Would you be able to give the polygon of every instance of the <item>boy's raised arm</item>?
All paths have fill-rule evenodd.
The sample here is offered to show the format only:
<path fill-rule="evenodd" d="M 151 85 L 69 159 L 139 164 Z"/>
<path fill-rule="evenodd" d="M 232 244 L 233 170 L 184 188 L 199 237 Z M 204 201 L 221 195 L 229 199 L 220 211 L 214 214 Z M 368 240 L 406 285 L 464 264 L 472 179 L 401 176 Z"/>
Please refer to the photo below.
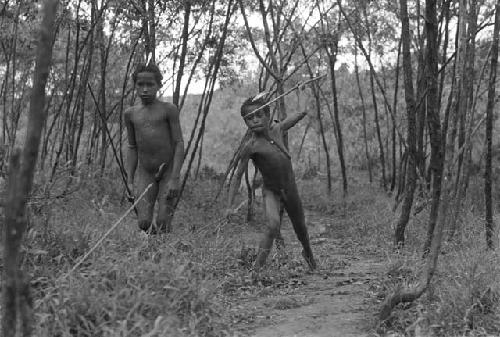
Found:
<path fill-rule="evenodd" d="M 304 112 L 300 112 L 292 114 L 288 116 L 284 120 L 280 122 L 281 129 L 284 131 L 288 130 L 307 115 L 307 111 L 302 111 Z"/>

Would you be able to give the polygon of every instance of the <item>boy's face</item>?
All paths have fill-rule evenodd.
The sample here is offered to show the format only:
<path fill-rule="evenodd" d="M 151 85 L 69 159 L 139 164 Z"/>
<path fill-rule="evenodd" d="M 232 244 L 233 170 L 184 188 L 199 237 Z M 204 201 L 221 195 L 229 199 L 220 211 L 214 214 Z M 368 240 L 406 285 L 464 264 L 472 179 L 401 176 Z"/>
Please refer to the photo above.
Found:
<path fill-rule="evenodd" d="M 157 92 L 160 87 L 155 78 L 154 74 L 150 72 L 142 72 L 137 74 L 136 83 L 135 82 L 137 94 L 141 99 L 144 104 L 151 104 L 155 100 Z"/>
<path fill-rule="evenodd" d="M 263 109 L 256 111 L 252 114 L 251 112 L 258 108 L 261 105 L 250 105 L 245 108 L 245 114 L 242 116 L 248 128 L 252 131 L 258 133 L 264 132 L 268 128 L 269 124 L 269 116 Z"/>

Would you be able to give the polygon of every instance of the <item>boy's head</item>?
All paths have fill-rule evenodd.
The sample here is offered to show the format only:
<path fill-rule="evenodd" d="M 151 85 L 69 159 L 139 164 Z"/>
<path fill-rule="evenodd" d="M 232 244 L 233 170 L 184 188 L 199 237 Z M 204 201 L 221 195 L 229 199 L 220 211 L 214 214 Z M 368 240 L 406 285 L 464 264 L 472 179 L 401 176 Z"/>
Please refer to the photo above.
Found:
<path fill-rule="evenodd" d="M 160 71 L 160 70 L 156 64 L 152 62 L 147 63 L 149 64 L 138 64 L 135 69 L 133 74 L 131 75 L 135 85 L 137 83 L 138 75 L 141 73 L 149 73 L 153 74 L 154 78 L 157 83 L 157 84 L 160 88 L 162 85 L 162 81 L 163 77 Z"/>
<path fill-rule="evenodd" d="M 155 101 L 157 92 L 161 86 L 162 76 L 159 69 L 156 65 L 152 63 L 146 64 L 141 64 L 137 66 L 132 76 L 134 83 L 136 87 L 137 94 L 141 99 L 144 104 L 149 104 Z"/>
<path fill-rule="evenodd" d="M 269 127 L 270 111 L 269 106 L 261 107 L 267 103 L 267 93 L 264 92 L 257 95 L 251 97 L 244 101 L 241 107 L 240 112 L 248 128 L 255 132 L 261 132 Z M 257 108 L 262 107 L 261 110 Z"/>

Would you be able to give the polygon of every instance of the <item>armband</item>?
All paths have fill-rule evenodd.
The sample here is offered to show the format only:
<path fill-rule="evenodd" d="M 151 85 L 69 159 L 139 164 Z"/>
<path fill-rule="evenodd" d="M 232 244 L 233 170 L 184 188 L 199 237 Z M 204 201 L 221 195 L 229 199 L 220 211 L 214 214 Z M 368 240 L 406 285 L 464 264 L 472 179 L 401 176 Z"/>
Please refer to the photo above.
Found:
<path fill-rule="evenodd" d="M 128 144 L 128 148 L 133 149 L 137 148 L 137 145 L 135 144 Z"/>

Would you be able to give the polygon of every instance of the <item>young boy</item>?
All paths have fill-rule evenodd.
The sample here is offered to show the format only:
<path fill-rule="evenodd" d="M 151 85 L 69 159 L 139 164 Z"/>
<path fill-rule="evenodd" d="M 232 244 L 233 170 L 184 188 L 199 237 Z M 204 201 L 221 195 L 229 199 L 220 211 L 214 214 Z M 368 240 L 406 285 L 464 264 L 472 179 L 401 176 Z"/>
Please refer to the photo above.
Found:
<path fill-rule="evenodd" d="M 316 265 L 310 245 L 302 206 L 297 189 L 290 156 L 283 143 L 283 133 L 294 125 L 305 116 L 305 112 L 293 115 L 278 123 L 270 124 L 270 112 L 268 106 L 256 110 L 266 103 L 265 94 L 260 94 L 246 100 L 241 107 L 241 114 L 247 126 L 252 131 L 252 137 L 244 146 L 242 150 L 241 161 L 229 190 L 227 215 L 232 214 L 231 207 L 235 194 L 240 185 L 241 178 L 248 164 L 248 160 L 252 159 L 255 165 L 262 175 L 263 181 L 263 188 L 264 210 L 267 223 L 267 229 L 259 245 L 259 249 L 254 268 L 258 269 L 263 266 L 272 247 L 273 241 L 280 238 L 280 202 L 282 202 L 292 223 L 295 232 L 303 247 L 302 254 L 311 269 L 315 269 Z"/>
<path fill-rule="evenodd" d="M 137 205 L 138 221 L 139 228 L 149 233 L 161 233 L 170 232 L 175 200 L 178 195 L 180 175 L 180 171 L 184 154 L 184 147 L 182 133 L 179 121 L 179 111 L 175 105 L 156 99 L 157 92 L 161 86 L 162 76 L 158 67 L 153 63 L 139 65 L 133 74 L 133 79 L 140 102 L 125 111 L 124 118 L 128 139 L 128 152 L 126 164 L 129 186 L 133 186 L 136 194 L 140 194 L 152 183 L 153 185 Z M 157 199 L 159 205 L 156 226 L 152 226 L 154 205 Z"/>

